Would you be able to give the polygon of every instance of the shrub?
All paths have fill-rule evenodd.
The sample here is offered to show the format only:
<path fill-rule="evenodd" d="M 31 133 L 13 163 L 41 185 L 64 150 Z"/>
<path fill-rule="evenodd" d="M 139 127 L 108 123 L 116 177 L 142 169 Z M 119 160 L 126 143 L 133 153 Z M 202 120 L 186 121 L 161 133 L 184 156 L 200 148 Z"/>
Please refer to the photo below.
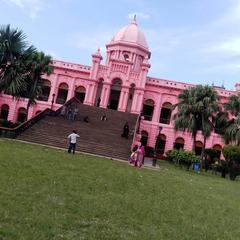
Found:
<path fill-rule="evenodd" d="M 229 175 L 231 180 L 235 180 L 236 176 L 240 173 L 240 166 L 239 168 L 240 160 L 240 146 L 234 145 L 225 145 L 223 149 L 223 154 L 227 162 L 228 167 L 229 171 Z"/>
<path fill-rule="evenodd" d="M 14 123 L 10 121 L 4 119 L 0 119 L 0 127 L 10 128 L 14 128 L 18 126 L 20 124 L 18 123 Z"/>
<path fill-rule="evenodd" d="M 196 163 L 200 163 L 200 157 L 195 155 L 192 151 L 174 150 L 176 149 L 169 151 L 166 153 L 167 159 L 168 161 L 173 162 L 180 165 L 185 165 L 187 168 L 188 169 L 190 168 L 191 164 Z"/>

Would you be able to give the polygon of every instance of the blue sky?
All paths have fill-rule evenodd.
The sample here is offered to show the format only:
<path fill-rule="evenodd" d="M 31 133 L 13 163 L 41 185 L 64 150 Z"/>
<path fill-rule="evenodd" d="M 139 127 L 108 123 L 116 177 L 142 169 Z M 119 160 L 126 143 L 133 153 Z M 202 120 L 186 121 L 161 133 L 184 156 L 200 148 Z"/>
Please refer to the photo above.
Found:
<path fill-rule="evenodd" d="M 85 1 L 77 0 L 0 0 L 0 24 L 10 24 L 23 30 L 31 43 L 41 50 L 51 54 L 54 58 L 87 65 L 91 65 L 91 54 L 100 47 L 104 57 L 105 46 L 122 26 L 127 25 L 132 15 L 136 13 L 139 27 L 144 31 L 152 54 L 150 61 L 151 65 L 149 76 L 191 83 L 204 84 L 224 85 L 228 89 L 233 90 L 236 82 L 240 80 L 240 0 L 131 0 L 105 1 L 89 0 Z"/>

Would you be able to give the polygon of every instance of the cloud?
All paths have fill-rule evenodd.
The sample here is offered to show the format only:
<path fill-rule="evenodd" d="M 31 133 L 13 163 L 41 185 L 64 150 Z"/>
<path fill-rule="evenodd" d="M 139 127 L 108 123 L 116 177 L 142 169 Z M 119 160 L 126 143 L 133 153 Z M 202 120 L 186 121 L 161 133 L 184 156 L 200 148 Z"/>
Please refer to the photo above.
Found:
<path fill-rule="evenodd" d="M 150 15 L 146 13 L 142 12 L 132 12 L 134 13 L 129 13 L 128 15 L 128 19 L 132 20 L 136 14 L 136 18 L 147 19 L 151 18 L 150 17 Z"/>
<path fill-rule="evenodd" d="M 226 12 L 220 20 L 219 18 L 219 23 L 222 24 L 236 23 L 240 23 L 240 0 L 229 0 L 230 4 L 230 8 Z"/>
<path fill-rule="evenodd" d="M 240 54 L 240 36 L 225 41 L 220 43 L 217 43 L 212 46 L 211 46 L 207 49 L 206 50 L 207 53 L 220 53 L 232 55 Z"/>
<path fill-rule="evenodd" d="M 44 5 L 44 4 L 43 0 L 3 0 L 3 1 L 16 6 L 21 8 L 27 11 L 31 19 L 35 19 L 39 16 L 39 12 L 43 9 Z"/>

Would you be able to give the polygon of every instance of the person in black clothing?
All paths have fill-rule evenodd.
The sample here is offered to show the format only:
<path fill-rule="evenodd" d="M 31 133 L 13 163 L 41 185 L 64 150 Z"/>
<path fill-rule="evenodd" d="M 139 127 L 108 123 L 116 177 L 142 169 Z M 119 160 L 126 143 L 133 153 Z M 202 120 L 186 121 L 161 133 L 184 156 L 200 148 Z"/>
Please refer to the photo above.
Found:
<path fill-rule="evenodd" d="M 127 139 L 128 139 L 129 131 L 129 127 L 128 122 L 126 122 L 123 128 L 123 132 L 121 136 Z"/>

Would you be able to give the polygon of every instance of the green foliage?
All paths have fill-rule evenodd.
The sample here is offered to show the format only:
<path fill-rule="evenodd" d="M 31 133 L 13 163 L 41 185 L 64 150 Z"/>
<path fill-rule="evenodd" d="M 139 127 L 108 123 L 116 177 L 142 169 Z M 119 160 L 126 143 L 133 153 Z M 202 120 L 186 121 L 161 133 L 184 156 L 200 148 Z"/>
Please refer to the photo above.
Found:
<path fill-rule="evenodd" d="M 41 82 L 41 77 L 44 73 L 48 75 L 52 73 L 53 69 L 52 65 L 52 58 L 46 55 L 42 52 L 38 52 L 33 46 L 27 43 L 25 34 L 20 30 L 11 28 L 10 25 L 0 27 L 0 92 L 2 91 L 7 94 L 9 94 L 17 98 L 24 97 L 28 98 L 27 110 L 29 109 L 30 105 L 34 104 L 37 97 L 41 92 L 42 87 Z"/>
<path fill-rule="evenodd" d="M 201 128 L 204 139 L 202 156 L 203 158 L 206 140 L 211 134 L 214 129 L 213 116 L 217 114 L 219 110 L 218 98 L 218 94 L 212 87 L 199 85 L 199 86 L 189 88 L 184 90 L 178 97 L 179 102 L 175 105 L 178 107 L 178 113 L 174 116 L 175 120 L 175 130 L 183 130 L 183 131 L 187 130 L 192 133 L 193 141 L 193 151 L 195 147 L 195 142 L 197 133 Z"/>
<path fill-rule="evenodd" d="M 223 154 L 226 160 L 232 162 L 240 163 L 240 146 L 234 145 L 225 145 L 223 149 Z"/>
<path fill-rule="evenodd" d="M 175 150 L 168 151 L 166 154 L 167 160 L 173 162 L 174 162 L 180 165 L 182 164 L 185 165 L 191 165 L 193 163 L 200 163 L 200 157 L 195 155 L 194 152 L 190 151 L 185 151 L 179 150 L 173 149 Z"/>

